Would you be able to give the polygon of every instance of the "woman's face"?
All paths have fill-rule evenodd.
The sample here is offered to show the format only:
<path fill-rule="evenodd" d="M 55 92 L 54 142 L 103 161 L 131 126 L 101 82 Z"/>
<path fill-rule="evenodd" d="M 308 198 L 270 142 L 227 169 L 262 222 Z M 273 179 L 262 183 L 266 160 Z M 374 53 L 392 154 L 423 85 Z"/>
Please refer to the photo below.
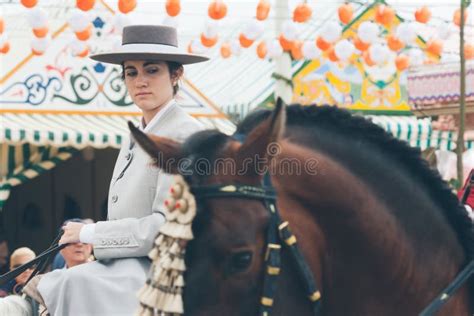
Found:
<path fill-rule="evenodd" d="M 128 90 L 129 94 L 133 101 L 142 111 L 147 122 L 159 111 L 161 107 L 173 98 L 173 87 L 179 78 L 171 78 L 168 66 L 166 62 L 158 61 L 145 61 L 128 61 L 124 62 L 124 71 L 125 83 Z"/>

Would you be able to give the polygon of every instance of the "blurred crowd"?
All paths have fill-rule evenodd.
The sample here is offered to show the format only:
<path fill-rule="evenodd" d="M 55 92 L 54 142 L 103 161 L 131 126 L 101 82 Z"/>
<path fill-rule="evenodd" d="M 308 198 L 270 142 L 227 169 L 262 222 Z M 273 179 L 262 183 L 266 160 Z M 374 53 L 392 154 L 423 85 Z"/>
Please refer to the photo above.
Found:
<path fill-rule="evenodd" d="M 57 269 L 66 269 L 94 260 L 92 244 L 76 243 L 67 246 L 57 253 L 52 262 L 46 271 L 51 271 Z M 14 250 L 10 253 L 8 242 L 4 235 L 0 232 L 0 276 L 19 267 L 37 257 L 34 251 L 27 247 L 20 247 Z M 0 297 L 4 297 L 16 294 L 20 294 L 23 287 L 36 267 L 34 266 L 25 271 L 9 282 L 0 287 Z M 79 222 L 87 224 L 94 222 L 90 219 L 83 219 L 73 218 L 65 221 L 61 227 L 65 225 L 69 222 Z"/>

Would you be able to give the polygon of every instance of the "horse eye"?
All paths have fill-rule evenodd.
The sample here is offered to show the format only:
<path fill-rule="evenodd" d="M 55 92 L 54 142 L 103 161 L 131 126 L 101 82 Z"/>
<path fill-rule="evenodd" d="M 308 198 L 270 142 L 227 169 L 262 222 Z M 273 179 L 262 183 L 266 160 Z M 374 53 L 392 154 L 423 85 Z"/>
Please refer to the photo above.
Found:
<path fill-rule="evenodd" d="M 252 252 L 248 251 L 244 251 L 232 255 L 230 262 L 229 271 L 230 274 L 233 274 L 245 271 L 250 265 L 252 261 Z"/>

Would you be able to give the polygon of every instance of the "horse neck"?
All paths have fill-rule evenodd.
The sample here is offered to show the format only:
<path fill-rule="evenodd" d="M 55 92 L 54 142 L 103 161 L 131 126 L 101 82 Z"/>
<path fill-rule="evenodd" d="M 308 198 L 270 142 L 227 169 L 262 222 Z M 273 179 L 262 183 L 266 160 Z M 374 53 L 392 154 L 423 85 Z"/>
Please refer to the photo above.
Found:
<path fill-rule="evenodd" d="M 277 161 L 276 167 L 283 166 L 285 159 L 297 159 L 302 166 L 307 165 L 310 158 L 317 162 L 316 172 L 296 174 L 276 172 L 272 178 L 278 193 L 279 208 L 283 219 L 288 220 L 298 239 L 299 244 L 324 293 L 338 292 L 339 295 L 327 295 L 325 299 L 330 300 L 336 297 L 358 297 L 353 293 L 355 283 L 360 294 L 366 293 L 364 297 L 359 297 L 360 303 L 370 300 L 370 293 L 377 295 L 378 303 L 381 308 L 390 302 L 397 301 L 397 294 L 400 303 L 412 301 L 412 308 L 419 304 L 418 309 L 436 295 L 438 290 L 446 285 L 457 271 L 458 267 L 448 255 L 438 251 L 433 253 L 421 263 L 410 238 L 402 228 L 398 220 L 382 201 L 363 182 L 343 166 L 324 154 L 296 145 L 282 142 L 282 152 Z M 444 265 L 441 273 L 439 264 Z"/>

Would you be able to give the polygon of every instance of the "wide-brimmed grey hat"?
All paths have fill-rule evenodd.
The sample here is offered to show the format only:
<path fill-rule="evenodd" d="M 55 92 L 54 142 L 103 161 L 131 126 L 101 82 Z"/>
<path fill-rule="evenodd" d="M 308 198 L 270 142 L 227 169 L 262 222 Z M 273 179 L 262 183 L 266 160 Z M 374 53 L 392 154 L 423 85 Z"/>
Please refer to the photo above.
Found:
<path fill-rule="evenodd" d="M 130 60 L 153 60 L 170 61 L 185 64 L 189 64 L 207 61 L 209 57 L 194 54 L 190 54 L 178 48 L 177 32 L 175 28 L 166 26 L 154 25 L 131 25 L 123 28 L 122 44 L 117 51 L 92 55 L 90 58 L 100 62 L 115 64 L 121 64 L 125 61 Z"/>

